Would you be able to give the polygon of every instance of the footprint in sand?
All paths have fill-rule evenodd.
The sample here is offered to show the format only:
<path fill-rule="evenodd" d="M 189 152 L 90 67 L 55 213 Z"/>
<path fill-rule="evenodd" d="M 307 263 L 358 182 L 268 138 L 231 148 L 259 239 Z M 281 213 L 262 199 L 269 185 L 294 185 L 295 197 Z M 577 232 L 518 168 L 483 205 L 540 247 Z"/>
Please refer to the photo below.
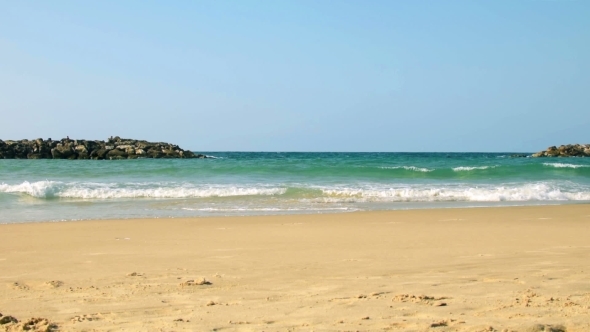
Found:
<path fill-rule="evenodd" d="M 533 326 L 526 330 L 528 332 L 566 332 L 566 328 L 564 326 L 560 325 L 551 325 L 537 324 Z"/>
<path fill-rule="evenodd" d="M 128 273 L 127 276 L 133 276 L 131 277 L 138 276 L 143 276 L 143 274 L 142 273 L 134 272 L 130 272 L 132 273 Z"/>
<path fill-rule="evenodd" d="M 188 280 L 184 282 L 180 283 L 180 286 L 186 286 L 205 285 L 211 285 L 212 283 L 204 278 L 200 278 L 202 279 L 194 280 Z"/>
<path fill-rule="evenodd" d="M 400 294 L 393 297 L 392 300 L 394 302 L 409 302 L 421 304 L 425 304 L 435 306 L 447 306 L 447 302 L 441 302 L 442 300 L 449 299 L 448 297 L 438 297 L 422 295 L 417 296 L 408 294 Z"/>
<path fill-rule="evenodd" d="M 48 319 L 44 318 L 32 318 L 27 321 L 23 323 L 22 324 L 22 330 L 27 331 L 47 331 L 49 332 L 58 330 L 58 326 L 55 324 L 50 322 Z"/>
<path fill-rule="evenodd" d="M 102 314 L 98 313 L 94 314 L 87 314 L 74 316 L 71 320 L 71 322 L 76 323 L 88 321 L 95 321 L 100 320 L 103 318 Z"/>
<path fill-rule="evenodd" d="M 55 288 L 57 288 L 62 286 L 65 284 L 61 281 L 57 280 L 53 280 L 51 281 L 45 282 L 45 285 Z"/>
<path fill-rule="evenodd" d="M 430 324 L 429 327 L 433 328 L 442 327 L 446 327 L 455 325 L 459 324 L 463 324 L 466 322 L 462 321 L 458 321 L 455 319 L 442 319 L 444 320 L 437 321 Z M 490 330 L 489 329 L 489 327 L 483 330 L 483 331 L 495 331 L 493 328 Z"/>
<path fill-rule="evenodd" d="M 246 325 L 251 323 L 247 321 L 233 321 L 231 320 L 227 323 L 234 325 Z"/>
<path fill-rule="evenodd" d="M 14 282 L 10 285 L 12 289 L 19 290 L 29 290 L 29 286 L 23 283 L 19 282 Z"/>

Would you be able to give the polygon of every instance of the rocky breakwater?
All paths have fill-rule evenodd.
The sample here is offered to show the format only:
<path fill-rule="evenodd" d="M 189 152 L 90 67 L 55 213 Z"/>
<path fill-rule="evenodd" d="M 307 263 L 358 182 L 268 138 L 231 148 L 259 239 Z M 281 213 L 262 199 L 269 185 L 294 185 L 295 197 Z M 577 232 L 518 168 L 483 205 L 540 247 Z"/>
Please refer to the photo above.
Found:
<path fill-rule="evenodd" d="M 70 139 L 68 138 L 57 140 L 48 139 L 24 140 L 13 141 L 9 140 L 4 141 L 0 140 L 0 159 L 84 159 L 107 160 L 126 159 L 149 158 L 206 158 L 206 156 L 201 154 L 196 154 L 190 151 L 182 149 L 177 145 L 161 142 L 150 142 L 143 140 L 123 139 L 119 137 L 111 137 L 107 141 Z"/>
<path fill-rule="evenodd" d="M 533 154 L 532 157 L 590 157 L 590 144 L 570 144 L 568 145 L 562 145 L 558 147 L 552 146 L 543 151 Z"/>

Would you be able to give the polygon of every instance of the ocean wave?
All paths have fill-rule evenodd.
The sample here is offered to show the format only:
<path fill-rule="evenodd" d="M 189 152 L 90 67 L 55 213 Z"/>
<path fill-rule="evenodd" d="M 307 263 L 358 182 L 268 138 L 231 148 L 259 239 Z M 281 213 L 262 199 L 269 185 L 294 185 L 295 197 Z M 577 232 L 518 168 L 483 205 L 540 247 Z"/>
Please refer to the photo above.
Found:
<path fill-rule="evenodd" d="M 13 185 L 6 184 L 4 183 L 0 184 L 0 192 L 9 193 L 20 193 L 29 195 L 34 197 L 43 198 L 54 197 L 64 188 L 64 183 L 52 181 L 43 181 L 31 182 L 25 181 L 19 184 Z"/>
<path fill-rule="evenodd" d="M 461 166 L 459 167 L 455 167 L 451 169 L 456 172 L 463 171 L 482 170 L 493 168 L 495 168 L 498 166 L 477 166 L 473 167 L 465 166 Z"/>
<path fill-rule="evenodd" d="M 227 197 L 263 199 L 263 209 L 280 206 L 281 201 L 294 204 L 291 208 L 300 209 L 300 203 L 313 202 L 329 203 L 350 202 L 439 202 L 452 201 L 475 202 L 530 201 L 590 201 L 590 187 L 573 182 L 541 182 L 518 184 L 484 185 L 468 184 L 440 184 L 427 186 L 423 184 L 404 184 L 390 185 L 366 183 L 318 186 L 307 184 L 246 184 L 242 185 L 220 184 L 210 185 L 172 182 L 150 183 L 103 183 L 44 181 L 30 182 L 26 181 L 19 184 L 0 183 L 0 193 L 19 194 L 43 199 L 60 198 L 95 200 L 114 199 L 131 199 L 138 198 L 157 199 L 218 198 Z"/>
<path fill-rule="evenodd" d="M 272 207 L 267 208 L 257 207 L 245 207 L 223 208 L 213 208 L 209 207 L 205 208 L 188 208 L 186 207 L 180 209 L 189 211 L 212 212 L 275 212 L 312 211 L 354 211 L 359 210 L 352 208 L 348 207 L 322 208 L 318 209 L 317 205 L 312 207 L 298 207 L 294 208 Z"/>
<path fill-rule="evenodd" d="M 539 201 L 590 201 L 590 190 L 571 192 L 542 183 L 540 184 L 528 184 L 512 186 L 484 187 L 458 187 L 422 188 L 411 187 L 405 188 L 361 189 L 355 188 L 323 189 L 324 194 L 328 197 L 319 197 L 317 201 L 329 203 L 334 202 L 429 202 L 461 201 L 466 202 Z"/>
<path fill-rule="evenodd" d="M 581 165 L 562 163 L 543 163 L 543 165 L 558 168 L 572 168 L 576 169 L 577 168 L 581 168 L 590 167 L 590 165 Z"/>
<path fill-rule="evenodd" d="M 431 172 L 434 170 L 432 169 L 424 168 L 413 166 L 384 166 L 379 168 L 384 169 L 403 169 L 411 171 L 422 172 Z"/>
<path fill-rule="evenodd" d="M 138 198 L 194 198 L 217 197 L 248 196 L 263 196 L 278 195 L 286 193 L 286 188 L 274 187 L 264 187 L 212 186 L 198 186 L 183 184 L 178 185 L 173 183 L 164 184 L 158 183 L 128 183 L 124 184 L 104 183 L 68 183 L 53 181 L 46 181 L 30 182 L 26 181 L 17 185 L 0 184 L 0 192 L 25 194 L 37 198 L 62 198 L 95 199 Z"/>

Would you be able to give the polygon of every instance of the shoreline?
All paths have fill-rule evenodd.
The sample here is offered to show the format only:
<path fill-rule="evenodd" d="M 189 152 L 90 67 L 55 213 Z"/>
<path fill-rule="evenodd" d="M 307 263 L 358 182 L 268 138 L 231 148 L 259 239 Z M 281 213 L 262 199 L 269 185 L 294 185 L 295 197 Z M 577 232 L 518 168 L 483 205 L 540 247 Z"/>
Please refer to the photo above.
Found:
<path fill-rule="evenodd" d="M 184 216 L 155 216 L 151 217 L 147 216 L 141 217 L 119 218 L 108 218 L 102 219 L 98 218 L 78 219 L 48 220 L 22 221 L 4 222 L 0 222 L 0 226 L 5 225 L 19 224 L 58 223 L 112 221 L 154 220 L 181 219 L 196 219 L 219 218 L 240 218 L 244 217 L 248 218 L 263 217 L 300 216 L 320 216 L 325 215 L 375 213 L 383 212 L 383 213 L 399 211 L 422 211 L 443 210 L 456 209 L 460 210 L 464 209 L 468 210 L 473 209 L 496 209 L 526 207 L 543 207 L 558 206 L 581 205 L 590 205 L 590 201 L 561 201 L 552 203 L 540 202 L 537 204 L 518 204 L 521 202 L 507 202 L 515 204 L 500 205 L 496 205 L 496 202 L 483 202 L 491 205 L 463 206 L 459 205 L 455 206 L 440 206 L 408 208 L 385 209 L 365 210 L 337 211 L 327 211 L 300 213 L 252 214 L 234 215 L 206 215 Z"/>
<path fill-rule="evenodd" d="M 528 331 L 539 324 L 547 328 L 563 326 L 569 332 L 590 330 L 587 313 L 590 308 L 590 266 L 587 236 L 590 229 L 590 204 L 379 211 L 298 215 L 135 219 L 0 224 L 3 240 L 0 244 L 0 314 L 13 316 L 22 322 L 0 325 L 0 330 L 25 322 L 31 317 L 41 317 L 65 331 L 148 330 L 301 330 L 484 331 Z"/>
<path fill-rule="evenodd" d="M 373 154 L 368 153 L 348 154 L 321 153 L 316 155 L 311 154 L 219 153 L 220 160 L 187 163 L 179 159 L 154 160 L 131 167 L 126 163 L 109 163 L 31 162 L 24 164 L 8 160 L 2 164 L 4 171 L 0 176 L 0 223 L 18 222 L 165 217 L 169 218 L 330 213 L 337 212 L 476 207 L 482 206 L 545 205 L 590 202 L 590 160 L 553 161 L 518 158 L 495 154 L 478 154 L 435 155 L 424 153 L 416 153 L 405 156 L 393 153 Z"/>

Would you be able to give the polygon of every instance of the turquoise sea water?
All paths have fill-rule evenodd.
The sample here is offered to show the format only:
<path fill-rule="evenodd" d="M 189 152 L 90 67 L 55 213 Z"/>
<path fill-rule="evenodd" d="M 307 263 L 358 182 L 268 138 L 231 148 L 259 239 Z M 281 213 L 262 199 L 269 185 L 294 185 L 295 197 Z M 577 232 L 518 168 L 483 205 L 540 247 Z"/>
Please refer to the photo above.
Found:
<path fill-rule="evenodd" d="M 280 153 L 206 152 L 212 159 L 147 159 L 112 161 L 74 160 L 0 160 L 0 223 L 65 220 L 125 218 L 314 213 L 420 208 L 508 205 L 558 204 L 590 201 L 590 158 L 512 158 L 510 153 Z"/>

